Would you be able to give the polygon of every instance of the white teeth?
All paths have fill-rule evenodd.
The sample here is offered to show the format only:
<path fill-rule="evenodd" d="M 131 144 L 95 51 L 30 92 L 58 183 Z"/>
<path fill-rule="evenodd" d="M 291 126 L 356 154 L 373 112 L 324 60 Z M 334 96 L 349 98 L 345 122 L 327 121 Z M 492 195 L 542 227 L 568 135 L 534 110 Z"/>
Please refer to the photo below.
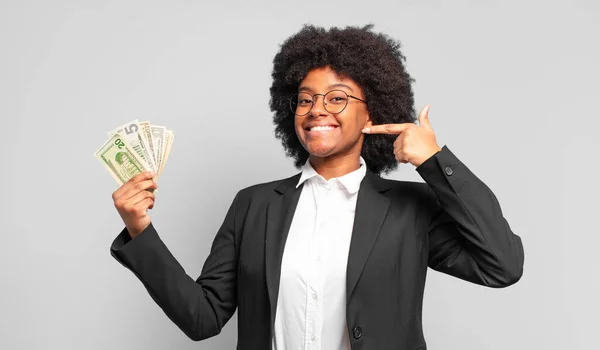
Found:
<path fill-rule="evenodd" d="M 317 126 L 310 128 L 310 131 L 319 131 L 332 130 L 336 128 L 333 126 Z"/>

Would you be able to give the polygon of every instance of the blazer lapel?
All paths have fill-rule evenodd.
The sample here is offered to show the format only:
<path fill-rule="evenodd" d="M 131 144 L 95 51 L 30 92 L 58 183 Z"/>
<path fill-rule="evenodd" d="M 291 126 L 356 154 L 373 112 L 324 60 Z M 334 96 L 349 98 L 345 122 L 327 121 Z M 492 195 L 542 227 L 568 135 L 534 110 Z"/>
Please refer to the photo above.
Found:
<path fill-rule="evenodd" d="M 303 186 L 295 187 L 299 180 L 300 174 L 294 176 L 283 181 L 275 190 L 279 195 L 269 203 L 267 209 L 265 243 L 265 269 L 267 289 L 271 310 L 271 328 L 274 324 L 280 279 L 281 265 L 285 244 L 291 224 L 299 199 Z"/>
<path fill-rule="evenodd" d="M 368 169 L 367 172 L 361 184 L 358 194 L 353 228 L 349 252 L 347 268 L 347 300 L 349 300 L 360 276 L 364 268 L 365 263 L 379 234 L 381 228 L 390 206 L 389 200 L 381 194 L 390 188 L 385 181 Z"/>

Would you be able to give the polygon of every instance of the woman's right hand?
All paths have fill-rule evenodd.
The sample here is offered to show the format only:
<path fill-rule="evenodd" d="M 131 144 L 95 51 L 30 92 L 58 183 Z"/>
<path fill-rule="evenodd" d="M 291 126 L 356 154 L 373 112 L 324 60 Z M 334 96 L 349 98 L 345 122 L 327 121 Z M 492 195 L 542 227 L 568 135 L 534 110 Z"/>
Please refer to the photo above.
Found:
<path fill-rule="evenodd" d="M 135 176 L 125 183 L 117 190 L 112 195 L 114 204 L 128 231 L 131 238 L 134 238 L 142 232 L 150 223 L 150 218 L 146 211 L 153 208 L 155 197 L 153 191 L 158 188 L 153 179 L 156 175 L 152 172 L 145 172 Z"/>

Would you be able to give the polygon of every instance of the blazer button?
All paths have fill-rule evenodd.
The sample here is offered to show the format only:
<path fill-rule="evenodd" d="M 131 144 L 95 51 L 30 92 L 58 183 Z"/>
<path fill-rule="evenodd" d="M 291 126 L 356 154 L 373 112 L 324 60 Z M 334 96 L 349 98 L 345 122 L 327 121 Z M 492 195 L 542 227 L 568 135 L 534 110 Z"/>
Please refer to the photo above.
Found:
<path fill-rule="evenodd" d="M 445 168 L 445 173 L 449 176 L 450 176 L 454 173 L 453 172 L 452 168 L 448 167 Z"/>
<path fill-rule="evenodd" d="M 353 330 L 353 337 L 356 339 L 358 339 L 362 337 L 362 328 L 360 327 L 355 327 Z"/>

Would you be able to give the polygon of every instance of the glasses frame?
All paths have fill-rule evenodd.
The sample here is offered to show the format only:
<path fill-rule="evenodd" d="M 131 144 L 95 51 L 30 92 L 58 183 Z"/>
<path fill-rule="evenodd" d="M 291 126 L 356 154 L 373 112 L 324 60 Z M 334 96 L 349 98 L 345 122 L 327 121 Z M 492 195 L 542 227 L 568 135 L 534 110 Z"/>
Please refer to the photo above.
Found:
<path fill-rule="evenodd" d="M 332 114 L 338 114 L 344 111 L 348 104 L 348 99 L 345 105 L 339 112 L 333 113 L 327 109 L 327 103 L 325 100 L 326 95 L 332 92 L 340 92 L 344 93 L 347 97 L 355 99 L 367 104 L 367 101 L 364 100 L 355 96 L 351 95 L 344 91 L 339 89 L 335 89 L 329 91 L 324 94 L 311 94 L 307 92 L 299 92 L 294 94 L 288 98 L 290 107 L 295 116 L 304 116 L 309 114 L 316 103 L 316 96 L 323 96 L 323 104 L 326 111 Z M 297 107 L 297 101 L 295 102 L 292 100 L 300 93 L 304 93 L 310 95 L 312 100 L 312 104 L 310 108 L 306 113 L 302 114 L 297 114 L 294 105 L 294 103 Z"/>

